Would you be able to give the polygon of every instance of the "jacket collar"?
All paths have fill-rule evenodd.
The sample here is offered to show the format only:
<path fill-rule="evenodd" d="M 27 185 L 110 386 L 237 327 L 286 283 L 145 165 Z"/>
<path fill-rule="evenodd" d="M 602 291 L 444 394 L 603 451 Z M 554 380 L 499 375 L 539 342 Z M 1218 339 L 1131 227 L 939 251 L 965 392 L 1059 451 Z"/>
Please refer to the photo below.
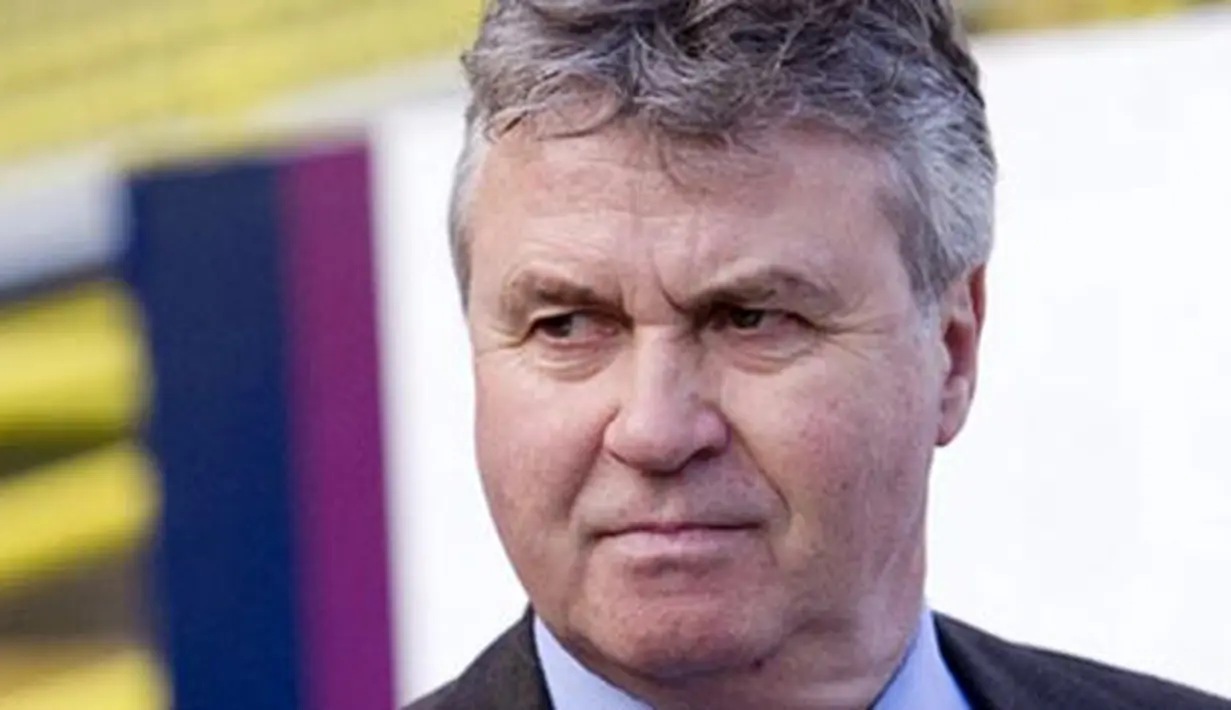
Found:
<path fill-rule="evenodd" d="M 437 709 L 442 710 L 553 710 L 534 641 L 532 613 L 528 610 L 521 620 L 487 648 L 458 679 L 441 693 Z M 936 626 L 942 653 L 972 708 L 979 710 L 1019 707 L 1036 707 L 1037 694 L 1024 687 L 1011 670 L 1017 648 L 947 616 L 936 614 Z"/>

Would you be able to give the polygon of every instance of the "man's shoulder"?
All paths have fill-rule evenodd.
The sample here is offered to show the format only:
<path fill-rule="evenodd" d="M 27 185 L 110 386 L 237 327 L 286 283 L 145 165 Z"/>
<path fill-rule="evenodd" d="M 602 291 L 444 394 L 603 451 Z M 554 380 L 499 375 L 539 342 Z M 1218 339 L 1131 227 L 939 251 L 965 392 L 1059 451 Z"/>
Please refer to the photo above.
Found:
<path fill-rule="evenodd" d="M 406 710 L 552 710 L 534 646 L 531 621 L 528 615 L 510 628 L 483 651 L 459 677 L 407 706 Z"/>
<path fill-rule="evenodd" d="M 413 702 L 404 710 L 443 710 L 445 701 L 454 691 L 457 681 L 453 681 L 424 696 Z"/>
<path fill-rule="evenodd" d="M 1154 710 L 1160 708 L 1171 710 L 1231 710 L 1231 702 L 1173 682 L 1063 653 L 1005 640 L 950 617 L 937 615 L 937 623 L 943 655 L 963 690 L 977 707 L 1035 707 L 1056 710 L 1097 710 L 1103 708 L 1121 710 Z"/>

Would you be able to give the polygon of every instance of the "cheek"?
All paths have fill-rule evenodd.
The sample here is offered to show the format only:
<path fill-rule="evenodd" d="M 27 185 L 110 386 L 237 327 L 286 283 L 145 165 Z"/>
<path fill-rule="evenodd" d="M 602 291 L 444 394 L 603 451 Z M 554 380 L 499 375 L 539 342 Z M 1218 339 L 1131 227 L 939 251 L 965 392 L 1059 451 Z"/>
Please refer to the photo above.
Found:
<path fill-rule="evenodd" d="M 729 386 L 726 401 L 731 419 L 758 471 L 777 492 L 786 509 L 783 536 L 791 557 L 838 565 L 859 564 L 875 554 L 875 545 L 897 542 L 910 533 L 913 513 L 922 506 L 934 424 L 921 385 L 906 370 L 883 366 L 874 368 L 863 366 L 818 368 L 784 373 L 771 382 L 764 380 Z"/>
<path fill-rule="evenodd" d="M 476 411 L 475 442 L 477 461 L 493 519 L 515 565 L 544 563 L 536 560 L 552 553 L 548 546 L 569 538 L 558 533 L 570 525 L 575 500 L 590 473 L 601 436 L 601 417 L 595 406 L 570 387 L 533 377 L 506 360 L 480 363 L 476 366 Z"/>

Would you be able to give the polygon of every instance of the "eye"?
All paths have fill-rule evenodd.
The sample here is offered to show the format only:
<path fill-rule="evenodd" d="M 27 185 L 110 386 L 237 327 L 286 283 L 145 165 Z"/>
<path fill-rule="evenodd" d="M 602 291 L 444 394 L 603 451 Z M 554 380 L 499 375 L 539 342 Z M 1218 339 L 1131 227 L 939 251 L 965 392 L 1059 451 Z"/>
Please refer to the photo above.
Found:
<path fill-rule="evenodd" d="M 716 309 L 711 316 L 712 325 L 717 329 L 730 329 L 738 331 L 755 331 L 764 327 L 771 317 L 782 314 L 765 309 L 747 308 L 736 306 L 724 306 Z"/>
<path fill-rule="evenodd" d="M 540 319 L 534 322 L 532 326 L 532 332 L 552 340 L 566 340 L 572 337 L 578 329 L 579 313 L 565 313 Z"/>
<path fill-rule="evenodd" d="M 571 344 L 588 342 L 605 338 L 613 334 L 618 327 L 613 321 L 598 314 L 584 311 L 571 311 L 543 317 L 535 320 L 531 326 L 531 336 L 550 342 L 562 344 L 567 343 Z"/>

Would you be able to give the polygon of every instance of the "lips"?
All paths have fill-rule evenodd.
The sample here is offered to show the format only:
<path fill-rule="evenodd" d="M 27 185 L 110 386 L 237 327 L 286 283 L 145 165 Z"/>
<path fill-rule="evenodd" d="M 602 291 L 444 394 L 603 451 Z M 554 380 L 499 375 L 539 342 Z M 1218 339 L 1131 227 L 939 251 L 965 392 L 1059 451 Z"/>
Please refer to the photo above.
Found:
<path fill-rule="evenodd" d="M 714 523 L 700 522 L 648 522 L 646 523 L 637 523 L 606 533 L 606 536 L 638 533 L 644 534 L 668 536 L 677 535 L 693 532 L 717 532 L 746 530 L 757 526 L 752 523 L 740 523 L 718 522 Z"/>
<path fill-rule="evenodd" d="M 743 556 L 747 544 L 756 539 L 755 532 L 757 526 L 748 524 L 677 522 L 649 522 L 623 526 L 599 539 L 599 544 L 622 560 L 630 561 L 642 572 L 661 572 L 667 569 L 711 569 L 714 564 Z"/>
<path fill-rule="evenodd" d="M 757 523 L 749 521 L 717 520 L 713 521 L 653 521 L 635 522 L 607 528 L 600 533 L 599 537 L 609 537 L 634 534 L 657 535 L 666 537 L 699 532 L 732 532 L 752 529 L 758 527 Z"/>

